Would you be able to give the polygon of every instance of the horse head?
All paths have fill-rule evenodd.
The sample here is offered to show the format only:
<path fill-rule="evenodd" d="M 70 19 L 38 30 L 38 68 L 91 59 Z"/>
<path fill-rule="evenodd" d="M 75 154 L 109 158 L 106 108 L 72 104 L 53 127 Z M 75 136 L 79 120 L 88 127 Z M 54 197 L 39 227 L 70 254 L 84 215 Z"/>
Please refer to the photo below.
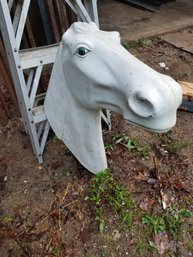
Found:
<path fill-rule="evenodd" d="M 101 109 L 103 108 L 120 113 L 126 121 L 152 131 L 161 132 L 165 132 L 172 128 L 176 122 L 176 111 L 182 100 L 182 94 L 180 86 L 170 77 L 157 72 L 130 54 L 120 43 L 120 37 L 118 32 L 107 32 L 99 30 L 94 23 L 89 23 L 75 22 L 64 34 L 62 38 L 52 72 L 44 105 L 46 114 L 52 128 L 56 134 L 67 146 L 79 161 L 89 170 L 94 173 L 104 170 L 107 166 L 101 127 Z"/>

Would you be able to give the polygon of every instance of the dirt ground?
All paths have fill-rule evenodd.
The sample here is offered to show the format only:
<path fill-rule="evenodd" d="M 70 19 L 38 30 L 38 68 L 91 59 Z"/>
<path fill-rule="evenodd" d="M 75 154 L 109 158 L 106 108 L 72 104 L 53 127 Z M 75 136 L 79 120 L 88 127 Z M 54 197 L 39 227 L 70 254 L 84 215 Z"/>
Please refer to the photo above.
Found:
<path fill-rule="evenodd" d="M 0 132 L 0 257 L 17 257 L 30 256 L 37 257 L 54 256 L 77 257 L 130 257 L 141 256 L 145 257 L 164 256 L 177 256 L 184 257 L 193 256 L 193 218 L 189 216 L 181 220 L 182 226 L 174 237 L 170 236 L 166 230 L 155 234 L 142 220 L 149 214 L 155 217 L 165 215 L 166 211 L 162 207 L 164 201 L 168 208 L 175 205 L 178 210 L 187 210 L 193 213 L 193 124 L 192 120 L 193 114 L 188 112 L 178 111 L 177 125 L 166 135 L 158 135 L 127 124 L 118 114 L 112 113 L 112 130 L 110 131 L 104 128 L 103 132 L 109 166 L 112 172 L 112 177 L 131 192 L 136 211 L 130 228 L 125 228 L 120 220 L 119 214 L 105 200 L 103 205 L 105 225 L 103 233 L 99 232 L 98 223 L 95 219 L 95 203 L 88 199 L 90 187 L 94 176 L 81 166 L 65 146 L 51 132 L 45 151 L 43 164 L 39 165 L 33 154 L 29 139 L 25 133 L 20 119 L 9 120 L 6 126 L 1 125 Z M 193 55 L 176 48 L 158 38 L 154 38 L 128 49 L 138 58 L 160 72 L 170 75 L 176 79 L 193 82 Z M 136 148 L 130 151 L 120 142 L 116 141 L 115 135 L 121 137 L 128 136 L 144 149 L 149 149 L 144 153 Z M 165 70 L 159 66 L 159 62 L 164 62 L 169 69 Z M 188 32 L 193 33 L 191 27 Z"/>

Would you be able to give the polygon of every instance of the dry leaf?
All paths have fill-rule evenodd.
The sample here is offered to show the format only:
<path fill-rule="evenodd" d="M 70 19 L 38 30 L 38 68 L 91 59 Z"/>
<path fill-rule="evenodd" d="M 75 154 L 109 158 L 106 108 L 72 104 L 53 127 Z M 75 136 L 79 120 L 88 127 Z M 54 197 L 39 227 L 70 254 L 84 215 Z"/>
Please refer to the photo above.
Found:
<path fill-rule="evenodd" d="M 77 210 L 75 214 L 75 218 L 78 220 L 82 221 L 84 218 L 84 214 L 79 210 Z"/>
<path fill-rule="evenodd" d="M 174 252 L 175 247 L 175 243 L 173 241 L 169 241 L 168 236 L 166 232 L 161 233 L 157 234 L 154 237 L 154 242 L 149 241 L 150 245 L 155 248 L 156 248 L 159 254 L 162 255 L 168 251 L 169 250 L 173 250 Z"/>
<path fill-rule="evenodd" d="M 155 201 L 146 196 L 145 196 L 143 200 L 141 201 L 139 206 L 142 210 L 147 211 L 148 211 L 151 206 L 155 203 Z"/>
<path fill-rule="evenodd" d="M 143 181 L 147 181 L 149 177 L 148 176 L 143 174 L 142 172 L 138 172 L 138 174 L 134 176 L 134 179 Z"/>

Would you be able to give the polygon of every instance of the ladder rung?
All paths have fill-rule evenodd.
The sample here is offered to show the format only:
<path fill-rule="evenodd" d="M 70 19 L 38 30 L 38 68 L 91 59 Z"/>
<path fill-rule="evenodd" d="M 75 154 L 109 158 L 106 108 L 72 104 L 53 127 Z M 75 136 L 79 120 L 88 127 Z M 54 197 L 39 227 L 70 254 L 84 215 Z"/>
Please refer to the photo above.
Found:
<path fill-rule="evenodd" d="M 54 44 L 48 46 L 22 50 L 19 51 L 21 60 L 21 67 L 22 69 L 26 69 L 39 66 L 39 65 L 43 65 L 51 63 L 53 63 L 56 57 L 57 52 L 59 44 Z"/>
<path fill-rule="evenodd" d="M 32 113 L 34 117 L 34 122 L 35 124 L 46 120 L 47 119 L 45 113 L 43 105 L 33 108 Z"/>

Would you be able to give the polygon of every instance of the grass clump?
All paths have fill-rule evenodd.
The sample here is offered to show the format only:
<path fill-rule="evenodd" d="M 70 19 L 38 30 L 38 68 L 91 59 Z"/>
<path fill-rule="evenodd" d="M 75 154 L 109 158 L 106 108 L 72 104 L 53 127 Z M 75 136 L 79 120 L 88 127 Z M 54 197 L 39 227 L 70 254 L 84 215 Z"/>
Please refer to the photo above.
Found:
<path fill-rule="evenodd" d="M 123 136 L 119 134 L 116 134 L 113 138 L 113 143 L 116 144 L 120 144 L 124 146 L 127 150 L 131 152 L 136 151 L 142 156 L 140 157 L 148 157 L 150 152 L 150 148 L 149 145 L 145 144 L 146 145 L 141 146 L 137 140 L 132 138 L 128 136 Z"/>
<path fill-rule="evenodd" d="M 72 170 L 69 168 L 68 168 L 63 171 L 63 175 L 64 177 L 68 177 L 72 175 Z"/>
<path fill-rule="evenodd" d="M 95 211 L 95 219 L 99 225 L 99 232 L 103 234 L 105 226 L 104 211 L 107 205 L 113 210 L 117 212 L 122 222 L 126 227 L 130 227 L 132 223 L 133 212 L 134 204 L 129 191 L 124 187 L 120 184 L 112 177 L 110 169 L 106 169 L 106 170 L 97 174 L 92 180 L 91 187 L 90 187 L 88 199 L 94 203 Z"/>
<path fill-rule="evenodd" d="M 122 42 L 122 46 L 128 50 L 128 49 L 140 46 L 146 45 L 148 41 L 148 39 L 144 37 L 142 38 L 137 39 L 139 40 L 134 40 L 126 42 Z"/>
<path fill-rule="evenodd" d="M 60 257 L 61 255 L 61 253 L 59 248 L 52 248 L 52 246 L 49 250 L 49 256 L 52 257 Z"/>
<path fill-rule="evenodd" d="M 13 216 L 9 215 L 11 214 L 7 214 L 3 216 L 3 222 L 6 223 L 10 223 L 14 220 Z"/>
<path fill-rule="evenodd" d="M 162 146 L 168 151 L 172 153 L 176 153 L 178 151 L 191 145 L 193 143 L 191 142 L 183 142 L 176 139 L 171 138 L 168 134 L 161 134 L 160 137 Z"/>
<path fill-rule="evenodd" d="M 193 216 L 191 212 L 187 209 L 179 209 L 174 205 L 173 205 L 169 208 L 168 208 L 167 212 L 162 215 L 157 215 L 148 214 L 144 217 L 142 219 L 142 223 L 147 225 L 150 233 L 154 235 L 162 232 L 166 232 L 170 237 L 172 239 L 178 239 L 182 231 L 183 224 L 185 223 L 185 219 L 189 218 Z"/>

